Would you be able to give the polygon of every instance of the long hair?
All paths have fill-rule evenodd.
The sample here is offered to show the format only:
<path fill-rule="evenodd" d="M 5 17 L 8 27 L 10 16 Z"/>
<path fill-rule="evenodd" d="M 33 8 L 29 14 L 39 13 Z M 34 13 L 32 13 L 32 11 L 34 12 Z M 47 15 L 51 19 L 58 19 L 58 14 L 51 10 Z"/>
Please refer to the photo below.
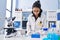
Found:
<path fill-rule="evenodd" d="M 40 1 L 35 1 L 33 4 L 32 9 L 35 7 L 39 8 L 40 10 L 39 15 L 38 13 L 38 17 L 41 17 L 42 11 Z M 33 14 L 33 10 L 32 13 L 35 18 L 36 19 L 37 19 L 34 13 Z"/>
<path fill-rule="evenodd" d="M 40 9 L 40 11 L 38 15 L 38 17 L 41 17 L 42 11 L 42 9 Z M 36 19 L 37 19 L 34 13 L 33 14 L 33 10 L 32 13 L 35 18 Z"/>

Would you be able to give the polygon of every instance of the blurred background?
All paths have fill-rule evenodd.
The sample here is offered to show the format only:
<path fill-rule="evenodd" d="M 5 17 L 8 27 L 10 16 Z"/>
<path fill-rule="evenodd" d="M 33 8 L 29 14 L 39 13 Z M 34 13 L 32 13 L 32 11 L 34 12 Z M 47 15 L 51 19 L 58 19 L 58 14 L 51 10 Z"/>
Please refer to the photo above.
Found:
<path fill-rule="evenodd" d="M 28 20 L 29 19 L 27 19 L 30 14 L 31 14 L 32 8 L 32 4 L 36 1 L 38 0 L 0 0 L 0 34 L 2 38 L 1 38 L 2 40 L 6 32 L 5 28 L 6 30 L 8 22 L 7 20 L 9 20 L 13 18 L 14 17 L 16 17 L 14 21 L 14 27 L 18 32 L 19 33 L 18 29 L 19 30 L 22 30 L 23 32 L 22 31 L 23 35 L 25 31 L 26 33 L 26 24 Z M 41 4 L 41 9 L 42 7 L 43 12 L 46 16 L 47 21 L 46 24 L 47 27 L 50 27 L 50 23 L 52 23 L 56 24 L 57 29 L 59 29 L 60 27 L 60 0 L 39 0 Z M 19 34 L 18 33 L 18 35 L 19 35 Z M 4 40 L 5 40 L 5 39 L 4 38 Z"/>

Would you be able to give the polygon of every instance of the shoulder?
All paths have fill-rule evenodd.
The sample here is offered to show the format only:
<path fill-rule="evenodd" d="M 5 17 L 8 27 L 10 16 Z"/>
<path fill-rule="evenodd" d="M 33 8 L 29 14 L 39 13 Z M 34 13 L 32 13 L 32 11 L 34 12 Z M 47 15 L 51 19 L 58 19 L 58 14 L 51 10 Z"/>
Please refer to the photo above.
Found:
<path fill-rule="evenodd" d="M 41 15 L 42 18 L 45 18 L 46 16 L 46 11 L 43 11 Z"/>
<path fill-rule="evenodd" d="M 46 20 L 47 16 L 46 17 L 46 12 L 42 12 L 40 19 L 43 21 Z"/>

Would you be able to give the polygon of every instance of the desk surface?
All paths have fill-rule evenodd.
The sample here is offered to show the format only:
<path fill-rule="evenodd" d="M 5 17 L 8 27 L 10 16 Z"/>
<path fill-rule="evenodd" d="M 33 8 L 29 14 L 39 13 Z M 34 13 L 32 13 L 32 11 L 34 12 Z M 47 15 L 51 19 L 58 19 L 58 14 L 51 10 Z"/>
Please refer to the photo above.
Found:
<path fill-rule="evenodd" d="M 43 38 L 44 37 L 40 38 L 36 38 L 26 37 L 14 37 L 10 38 L 4 38 L 7 40 L 13 40 L 11 39 L 16 40 L 42 40 Z"/>

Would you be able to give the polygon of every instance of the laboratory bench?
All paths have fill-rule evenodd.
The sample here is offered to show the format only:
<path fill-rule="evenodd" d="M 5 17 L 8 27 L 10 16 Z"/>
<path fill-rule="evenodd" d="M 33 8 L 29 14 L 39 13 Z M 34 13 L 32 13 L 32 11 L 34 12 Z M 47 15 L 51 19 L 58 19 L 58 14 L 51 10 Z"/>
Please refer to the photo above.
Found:
<path fill-rule="evenodd" d="M 53 39 L 52 39 L 48 36 L 48 38 L 47 38 L 47 35 L 42 35 L 42 36 L 40 36 L 40 38 L 31 38 L 31 36 L 26 36 L 26 35 L 22 36 L 20 35 L 20 36 L 15 36 L 10 38 L 5 38 L 5 40 L 11 40 L 12 38 L 13 40 L 48 40 L 50 38 L 50 40 L 53 40 L 54 39 L 53 37 L 55 36 L 55 39 L 58 40 L 60 39 L 60 36 L 59 36 L 59 39 L 57 38 L 57 35 L 54 35 L 52 36 Z M 49 34 L 50 35 L 50 34 Z"/>
<path fill-rule="evenodd" d="M 13 40 L 45 40 L 45 39 L 52 38 L 54 39 L 55 38 L 57 40 L 57 38 L 58 36 L 57 33 L 54 33 L 51 31 L 51 29 L 49 30 L 50 32 L 46 31 L 47 29 L 44 29 L 45 31 L 40 31 L 41 32 L 41 34 L 38 34 L 36 35 L 35 33 L 34 34 L 33 33 L 30 35 L 27 36 L 25 32 L 26 31 L 26 29 L 16 29 L 17 30 L 17 35 L 13 37 L 10 37 L 10 38 L 6 38 L 4 36 L 5 40 L 10 40 L 13 39 Z M 4 29 L 9 29 L 9 28 L 4 28 Z M 60 34 L 59 34 L 59 38 L 60 38 Z M 50 34 L 48 34 L 49 32 Z M 14 28 L 11 28 L 14 29 Z M 39 35 L 37 36 L 37 35 Z M 55 37 L 53 38 L 53 37 Z M 46 38 L 44 39 L 44 38 Z M 33 34 L 33 35 L 32 34 Z M 53 36 L 52 36 L 53 35 Z M 51 36 L 51 37 L 50 36 Z M 34 38 L 35 37 L 35 38 Z M 40 38 L 39 38 L 40 37 Z M 51 39 L 52 40 L 52 39 Z"/>

